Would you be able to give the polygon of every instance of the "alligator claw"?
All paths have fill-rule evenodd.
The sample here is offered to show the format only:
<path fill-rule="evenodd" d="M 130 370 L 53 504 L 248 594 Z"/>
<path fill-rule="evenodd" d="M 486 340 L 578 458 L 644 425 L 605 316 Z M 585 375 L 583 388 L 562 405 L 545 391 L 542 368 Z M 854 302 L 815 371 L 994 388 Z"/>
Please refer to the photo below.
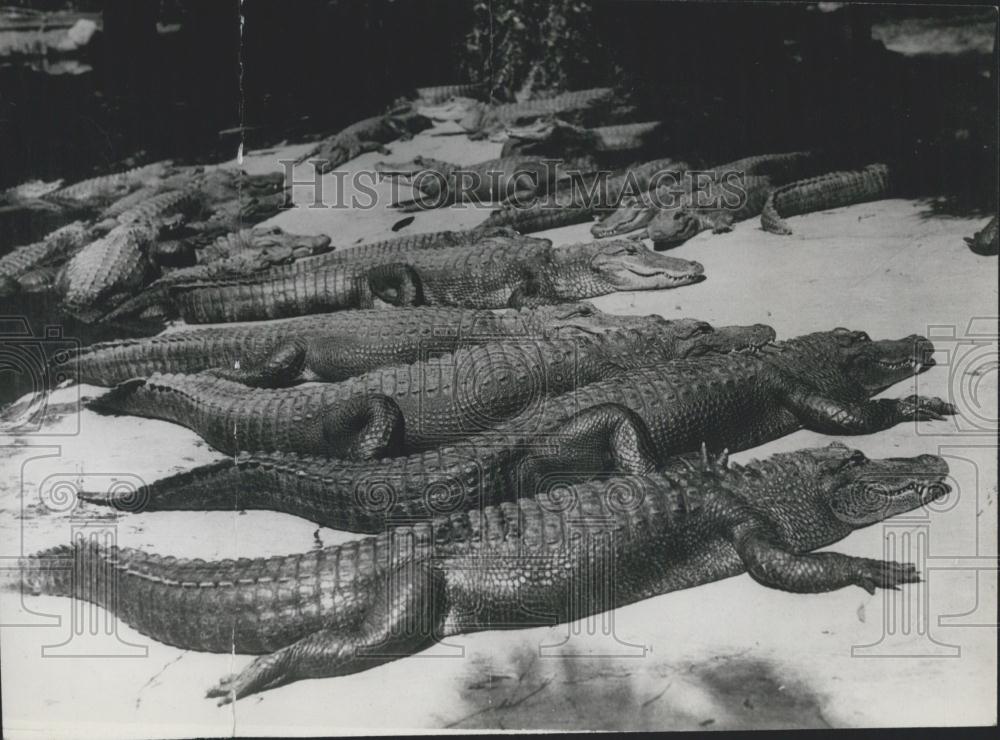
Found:
<path fill-rule="evenodd" d="M 921 582 L 920 575 L 914 564 L 861 558 L 853 559 L 852 564 L 855 570 L 855 578 L 854 583 L 864 589 L 870 594 L 874 594 L 877 588 L 897 590 L 900 584 Z"/>
<path fill-rule="evenodd" d="M 920 421 L 937 421 L 944 420 L 946 416 L 959 414 L 956 406 L 938 397 L 929 397 L 910 395 L 901 400 L 904 412 L 908 418 Z"/>

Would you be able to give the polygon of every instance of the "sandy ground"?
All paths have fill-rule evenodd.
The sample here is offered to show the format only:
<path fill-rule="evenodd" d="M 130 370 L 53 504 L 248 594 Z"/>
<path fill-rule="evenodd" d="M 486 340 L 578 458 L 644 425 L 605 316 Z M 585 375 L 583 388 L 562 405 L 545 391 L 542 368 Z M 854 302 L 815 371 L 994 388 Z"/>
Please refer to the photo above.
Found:
<path fill-rule="evenodd" d="M 154 643 L 96 608 L 72 609 L 68 599 L 3 596 L 0 607 L 4 726 L 8 736 L 156 736 L 333 733 L 449 728 L 657 729 L 902 726 L 994 723 L 996 715 L 997 260 L 973 255 L 961 240 L 981 226 L 981 221 L 932 216 L 929 203 L 889 200 L 791 219 L 792 237 L 764 234 L 753 220 L 722 236 L 701 235 L 674 252 L 703 262 L 709 279 L 677 290 L 618 294 L 594 300 L 605 311 L 697 317 L 718 324 L 766 322 L 783 337 L 840 326 L 866 330 L 875 338 L 922 333 L 936 341 L 938 366 L 887 391 L 889 397 L 917 392 L 951 398 L 962 408 L 961 418 L 844 440 L 872 457 L 939 453 L 951 462 L 953 494 L 926 510 L 857 532 L 832 549 L 855 555 L 912 560 L 925 575 L 925 584 L 871 597 L 858 587 L 809 597 L 766 589 L 744 576 L 649 600 L 574 625 L 463 636 L 426 653 L 348 677 L 303 681 L 219 708 L 203 694 L 220 677 L 248 664 L 252 657 L 186 652 Z M 59 390 L 49 398 L 49 419 L 37 433 L 0 436 L 0 522 L 3 560 L 67 541 L 75 527 L 103 526 L 122 544 L 180 556 L 211 558 L 290 553 L 351 538 L 288 516 L 270 513 L 168 513 L 120 517 L 75 504 L 68 492 L 83 480 L 91 488 L 118 480 L 152 480 L 220 457 L 187 429 L 153 420 L 101 417 L 78 409 L 79 400 L 101 390 L 80 385 Z M 272 220 L 294 232 L 329 234 L 338 246 L 388 236 L 399 215 L 383 209 L 298 208 Z M 347 167 L 358 172 L 378 160 L 426 155 L 468 164 L 497 155 L 500 145 L 439 135 L 445 127 L 392 146 L 392 156 L 364 155 Z M 475 208 L 419 213 L 406 232 L 466 227 L 484 218 Z M 832 441 L 816 433 L 800 432 L 733 458 L 738 461 Z M 293 146 L 246 157 L 245 168 L 263 172 L 305 149 Z M 590 240 L 586 224 L 548 232 L 556 243 Z M 296 203 L 309 203 L 312 188 L 298 188 Z M 311 180 L 310 165 L 297 168 L 297 178 Z M 334 198 L 334 180 L 327 176 L 325 198 Z"/>

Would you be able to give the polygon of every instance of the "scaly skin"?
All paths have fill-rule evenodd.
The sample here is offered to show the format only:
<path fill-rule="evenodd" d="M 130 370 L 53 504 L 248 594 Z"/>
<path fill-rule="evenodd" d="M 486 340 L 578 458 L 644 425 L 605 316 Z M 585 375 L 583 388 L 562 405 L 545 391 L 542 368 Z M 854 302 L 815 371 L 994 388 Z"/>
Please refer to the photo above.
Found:
<path fill-rule="evenodd" d="M 445 102 L 454 97 L 477 98 L 483 97 L 485 93 L 485 86 L 480 83 L 471 83 L 467 84 L 458 84 L 418 87 L 415 91 L 417 103 L 427 105 L 437 105 Z"/>
<path fill-rule="evenodd" d="M 331 240 L 327 235 L 305 235 L 291 234 L 276 226 L 265 226 L 246 229 L 221 236 L 205 247 L 198 249 L 196 255 L 198 264 L 206 264 L 240 255 L 247 251 L 264 249 L 288 251 L 296 258 L 311 256 L 329 251 Z"/>
<path fill-rule="evenodd" d="M 310 160 L 317 160 L 314 166 L 320 172 L 325 173 L 366 152 L 383 150 L 385 144 L 402 137 L 407 138 L 432 126 L 431 120 L 416 112 L 408 111 L 399 111 L 364 119 L 349 126 L 333 136 L 323 140 L 296 161 L 300 163 Z"/>
<path fill-rule="evenodd" d="M 15 279 L 34 269 L 63 261 L 87 243 L 91 237 L 89 227 L 82 221 L 75 221 L 51 232 L 41 241 L 18 247 L 0 258 L 0 277 L 7 277 Z"/>
<path fill-rule="evenodd" d="M 625 172 L 615 176 L 562 187 L 552 195 L 526 207 L 521 204 L 508 205 L 491 213 L 483 224 L 493 226 L 510 226 L 525 233 L 590 221 L 595 214 L 609 208 L 615 208 L 630 194 L 641 193 L 665 179 L 671 179 L 688 168 L 686 163 L 668 158 L 655 160 L 630 168 Z"/>
<path fill-rule="evenodd" d="M 260 227 L 226 234 L 218 238 L 209 245 L 196 251 L 198 265 L 174 270 L 154 281 L 141 292 L 126 301 L 104 317 L 107 322 L 133 316 L 148 318 L 152 315 L 166 316 L 170 314 L 170 286 L 214 280 L 260 272 L 275 266 L 290 264 L 300 259 L 330 251 L 330 238 L 324 235 L 308 236 L 287 233 L 277 227 Z"/>
<path fill-rule="evenodd" d="M 90 408 L 107 413 L 126 413 L 180 423 L 196 432 L 215 448 L 231 454 L 241 450 L 284 451 L 358 459 L 409 454 L 487 431 L 508 418 L 532 408 L 544 408 L 543 397 L 566 392 L 581 385 L 620 375 L 631 369 L 714 351 L 726 352 L 760 347 L 775 338 L 771 327 L 727 327 L 716 332 L 707 324 L 688 319 L 671 323 L 654 317 L 633 317 L 626 329 L 558 338 L 506 338 L 412 364 L 381 368 L 339 383 L 310 384 L 283 390 L 248 389 L 244 385 L 210 375 L 158 375 L 128 382 L 90 403 Z"/>
<path fill-rule="evenodd" d="M 662 123 L 657 121 L 614 125 L 589 129 L 577 126 L 558 119 L 542 119 L 528 126 L 509 128 L 491 137 L 492 140 L 505 142 L 500 156 L 511 156 L 517 154 L 526 154 L 559 157 L 591 153 L 619 152 L 644 149 L 651 139 L 662 127 Z"/>
<path fill-rule="evenodd" d="M 446 206 L 460 202 L 486 203 L 506 200 L 512 198 L 525 198 L 549 192 L 558 181 L 566 177 L 566 172 L 592 172 L 597 165 L 590 157 L 580 157 L 567 161 L 547 162 L 536 156 L 513 156 L 489 160 L 472 165 L 459 165 L 417 156 L 412 162 L 380 164 L 383 171 L 401 174 L 412 179 L 412 184 L 421 193 L 417 198 L 393 204 L 404 212 L 411 212 Z"/>
<path fill-rule="evenodd" d="M 117 173 L 88 179 L 43 195 L 44 200 L 59 205 L 90 208 L 103 206 L 141 187 L 155 184 L 174 171 L 171 161 L 163 161 Z"/>
<path fill-rule="evenodd" d="M 629 199 L 607 218 L 592 227 L 592 234 L 599 239 L 618 236 L 649 226 L 640 236 L 647 236 L 663 244 L 678 244 L 702 230 L 709 228 L 727 230 L 730 222 L 758 215 L 761 211 L 768 186 L 772 187 L 814 174 L 817 165 L 816 158 L 809 152 L 787 152 L 775 154 L 757 155 L 719 165 L 704 173 L 706 180 L 688 174 L 678 182 L 665 182 L 662 187 Z M 704 214 L 703 220 L 692 209 L 711 208 L 720 195 L 728 195 L 731 188 L 723 186 L 723 179 L 730 183 L 734 176 L 743 182 L 749 197 L 739 209 L 740 217 L 729 218 L 724 211 Z M 710 191 L 721 188 L 723 193 L 699 193 L 706 185 Z M 683 209 L 688 211 L 680 216 L 674 215 Z"/>
<path fill-rule="evenodd" d="M 171 293 L 171 287 L 182 286 L 185 292 L 201 287 L 211 288 L 221 280 L 234 280 L 242 276 L 250 278 L 257 274 L 266 274 L 284 279 L 303 280 L 329 266 L 347 263 L 365 264 L 372 266 L 405 259 L 411 253 L 426 250 L 472 245 L 488 237 L 506 237 L 511 243 L 552 245 L 550 241 L 519 236 L 513 229 L 497 228 L 482 228 L 463 231 L 448 231 L 409 235 L 325 252 L 315 256 L 299 257 L 287 264 L 277 264 L 281 271 L 269 272 L 271 259 L 232 262 L 221 265 L 221 269 L 183 273 L 154 283 L 106 316 L 107 321 L 139 315 L 148 318 L 169 318 L 178 316 L 178 308 Z M 301 237 L 309 241 L 326 237 Z"/>
<path fill-rule="evenodd" d="M 965 237 L 965 241 L 973 252 L 982 255 L 997 255 L 1000 248 L 1000 228 L 998 228 L 998 219 L 995 215 L 983 229 L 975 233 L 973 237 Z"/>
<path fill-rule="evenodd" d="M 112 386 L 134 377 L 146 377 L 155 373 L 193 373 L 213 368 L 222 376 L 252 385 L 273 386 L 287 384 L 301 377 L 312 380 L 340 381 L 380 367 L 414 362 L 505 338 L 565 337 L 629 327 L 635 317 L 607 314 L 584 302 L 497 314 L 491 311 L 444 307 L 399 308 L 391 311 L 376 309 L 340 312 L 280 320 L 175 331 L 146 339 L 129 339 L 96 344 L 80 349 L 78 354 L 60 358 L 58 372 L 50 373 L 96 385 Z M 302 365 L 301 373 L 282 372 L 298 363 Z"/>
<path fill-rule="evenodd" d="M 411 253 L 457 247 L 470 247 L 488 238 L 501 238 L 520 244 L 552 245 L 550 240 L 521 236 L 511 228 L 498 227 L 411 234 L 352 246 L 337 247 L 335 251 L 298 261 L 287 268 L 285 272 L 312 272 L 322 266 L 366 262 L 374 265 L 407 258 Z"/>
<path fill-rule="evenodd" d="M 107 233 L 79 250 L 66 264 L 58 280 L 64 307 L 71 313 L 85 319 L 91 318 L 120 303 L 145 284 L 155 272 L 155 268 L 148 258 L 148 250 L 164 232 L 175 227 L 191 214 L 199 212 L 205 204 L 197 191 L 189 190 L 166 191 L 150 198 L 121 214 Z"/>
<path fill-rule="evenodd" d="M 63 179 L 48 182 L 37 179 L 7 188 L 0 192 L 0 204 L 5 208 L 35 202 L 62 187 Z"/>
<path fill-rule="evenodd" d="M 21 275 L 17 280 L 19 287 L 19 292 L 23 294 L 38 293 L 46 293 L 55 290 L 61 268 L 54 266 L 47 266 L 45 267 L 38 267 L 28 271 Z"/>
<path fill-rule="evenodd" d="M 699 207 L 692 202 L 677 209 L 655 211 L 646 228 L 646 233 L 657 248 L 678 246 L 703 231 L 710 230 L 716 234 L 732 231 L 734 223 L 752 218 L 760 214 L 768 197 L 774 189 L 773 179 L 765 176 L 743 176 L 710 185 L 704 195 L 707 207 Z"/>
<path fill-rule="evenodd" d="M 161 231 L 160 225 L 147 221 L 117 226 L 102 237 L 90 243 L 69 260 L 60 273 L 57 286 L 62 298 L 62 304 L 68 312 L 85 320 L 97 317 L 104 306 L 115 305 L 147 282 L 154 269 L 145 255 L 149 245 L 157 239 Z"/>
<path fill-rule="evenodd" d="M 546 98 L 505 104 L 491 105 L 476 103 L 467 107 L 461 114 L 458 121 L 461 127 L 469 132 L 470 138 L 483 138 L 510 125 L 533 120 L 546 116 L 576 114 L 609 104 L 615 99 L 614 91 L 609 88 L 594 88 L 585 90 L 572 91 Z"/>
<path fill-rule="evenodd" d="M 528 307 L 586 299 L 620 290 L 655 289 L 680 286 L 703 279 L 703 267 L 698 263 L 667 258 L 631 242 L 572 245 L 556 249 L 544 243 L 513 241 L 505 237 L 488 237 L 469 247 L 453 247 L 389 256 L 378 262 L 370 260 L 329 264 L 306 272 L 298 266 L 271 269 L 257 278 L 201 284 L 190 290 L 181 285 L 171 294 L 183 318 L 190 323 L 268 319 L 350 308 L 372 307 L 375 297 L 395 305 L 456 306 L 474 308 Z"/>
<path fill-rule="evenodd" d="M 535 497 L 464 513 L 454 512 L 333 547 L 283 557 L 215 561 L 179 560 L 82 540 L 20 559 L 20 572 L 4 586 L 27 593 L 67 596 L 111 609 L 126 623 L 152 639 L 184 649 L 261 654 L 249 667 L 217 684 L 206 693 L 221 704 L 301 679 L 348 675 L 419 651 L 448 636 L 489 629 L 527 627 L 570 621 L 671 592 L 746 573 L 763 586 L 796 593 L 820 593 L 856 585 L 870 593 L 921 580 L 913 565 L 814 550 L 832 545 L 854 530 L 918 508 L 949 494 L 947 462 L 934 455 L 873 460 L 834 442 L 831 446 L 780 454 L 741 467 L 710 460 L 688 470 L 653 472 L 658 461 L 634 446 L 639 473 L 568 485 L 559 497 L 542 490 Z"/>
<path fill-rule="evenodd" d="M 805 336 L 750 354 L 713 355 L 642 368 L 545 399 L 541 409 L 533 408 L 486 433 L 417 455 L 381 461 L 356 462 L 280 453 L 243 454 L 153 482 L 131 498 L 95 492 L 82 496 L 90 501 L 146 511 L 260 508 L 285 512 L 341 530 L 372 532 L 384 527 L 388 516 L 427 518 L 436 511 L 466 509 L 516 498 L 525 486 L 575 476 L 586 478 L 609 472 L 635 472 L 629 418 L 637 416 L 649 431 L 644 443 L 658 461 L 691 452 L 704 443 L 714 450 L 745 450 L 803 428 L 827 434 L 870 434 L 907 421 L 940 419 L 956 410 L 937 398 L 869 399 L 889 386 L 932 365 L 933 344 L 919 337 L 873 342 L 862 333 L 839 329 Z M 624 413 L 590 412 L 608 406 L 625 409 Z"/>
<path fill-rule="evenodd" d="M 783 218 L 821 210 L 834 208 L 888 197 L 891 188 L 889 168 L 883 164 L 872 164 L 859 171 L 849 171 L 835 172 L 785 185 L 773 191 L 761 212 L 761 224 L 763 229 L 772 233 L 785 235 L 793 233 Z"/>

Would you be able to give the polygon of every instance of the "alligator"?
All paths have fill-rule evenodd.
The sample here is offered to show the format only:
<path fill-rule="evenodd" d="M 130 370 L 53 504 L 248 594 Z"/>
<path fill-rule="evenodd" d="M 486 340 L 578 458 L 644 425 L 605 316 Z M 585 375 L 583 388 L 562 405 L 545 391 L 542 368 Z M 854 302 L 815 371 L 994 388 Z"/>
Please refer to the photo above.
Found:
<path fill-rule="evenodd" d="M 187 323 L 206 323 L 277 318 L 349 308 L 374 307 L 376 298 L 394 306 L 445 305 L 474 308 L 517 308 L 581 300 L 623 290 L 646 290 L 678 287 L 705 279 L 701 264 L 657 254 L 636 243 L 623 241 L 573 245 L 557 248 L 543 242 L 511 240 L 507 237 L 488 237 L 466 247 L 449 247 L 308 267 L 297 264 L 287 268 L 273 268 L 257 276 L 170 288 L 172 300 Z"/>
<path fill-rule="evenodd" d="M 290 234 L 277 227 L 257 227 L 223 235 L 202 249 L 182 245 L 182 251 L 193 251 L 198 265 L 169 271 L 103 317 L 107 321 L 116 321 L 126 317 L 137 316 L 144 318 L 167 317 L 170 313 L 170 286 L 181 284 L 188 284 L 262 272 L 274 266 L 290 264 L 299 259 L 325 253 L 331 249 L 331 239 L 326 235 L 307 236 Z M 160 241 L 154 250 L 157 262 L 162 265 L 165 243 Z"/>
<path fill-rule="evenodd" d="M 131 380 L 89 403 L 89 408 L 104 413 L 124 413 L 174 422 L 192 429 L 216 449 L 231 454 L 241 451 L 283 451 L 357 459 L 411 454 L 483 431 L 529 408 L 544 409 L 544 396 L 567 392 L 579 386 L 673 359 L 761 347 L 775 338 L 771 327 L 727 327 L 716 330 L 703 322 L 688 319 L 670 322 L 654 317 L 628 317 L 621 329 L 596 333 L 589 331 L 565 338 L 506 338 L 415 363 L 381 368 L 338 383 L 309 384 L 289 389 L 248 389 L 245 385 L 207 373 L 196 375 L 159 375 Z M 377 428 L 385 428 L 390 434 L 367 433 Z"/>
<path fill-rule="evenodd" d="M 137 549 L 112 547 L 84 538 L 22 558 L 4 581 L 4 588 L 25 594 L 64 596 L 100 605 L 149 638 L 180 649 L 261 655 L 246 668 L 211 687 L 205 696 L 223 704 L 298 680 L 348 675 L 416 653 L 449 636 L 485 630 L 524 628 L 568 622 L 664 594 L 746 574 L 763 586 L 794 593 L 823 593 L 855 585 L 870 593 L 921 581 L 915 565 L 817 550 L 838 542 L 852 532 L 941 499 L 950 493 L 947 461 L 934 455 L 875 460 L 835 442 L 828 446 L 781 453 L 743 465 L 730 464 L 724 456 L 679 469 L 655 470 L 658 458 L 638 460 L 640 472 L 563 486 L 563 498 L 544 491 L 512 503 L 438 515 L 428 521 L 401 523 L 377 535 L 294 555 L 208 562 L 155 555 Z M 631 436 L 640 441 L 646 434 L 638 427 Z"/>
<path fill-rule="evenodd" d="M 454 120 L 474 139 L 482 139 L 509 126 L 525 123 L 547 116 L 568 116 L 607 107 L 614 102 L 615 94 L 611 88 L 593 88 L 563 93 L 549 97 L 517 102 L 498 104 L 485 104 L 470 98 L 458 98 L 444 106 L 434 107 L 426 106 L 415 109 L 436 120 Z"/>
<path fill-rule="evenodd" d="M 599 176 L 588 181 L 586 177 L 577 177 L 568 185 L 557 190 L 552 194 L 526 206 L 520 203 L 512 203 L 492 212 L 483 225 L 492 226 L 509 226 L 526 233 L 590 221 L 597 214 L 611 208 L 617 208 L 623 199 L 644 192 L 666 180 L 675 182 L 679 173 L 688 169 L 687 163 L 667 158 L 647 162 L 610 177 Z"/>
<path fill-rule="evenodd" d="M 0 192 L 0 211 L 6 211 L 25 206 L 29 207 L 47 195 L 57 190 L 63 186 L 63 180 L 59 179 L 52 181 L 44 181 L 36 179 L 7 188 Z"/>
<path fill-rule="evenodd" d="M 404 212 L 411 212 L 441 207 L 460 202 L 481 203 L 512 200 L 522 201 L 527 198 L 546 193 L 567 177 L 569 172 L 593 172 L 598 167 L 591 157 L 580 157 L 567 161 L 546 160 L 529 156 L 514 156 L 489 160 L 472 165 L 459 165 L 423 157 L 418 157 L 407 163 L 381 164 L 376 166 L 385 174 L 402 175 L 410 179 L 412 185 L 421 195 L 409 200 L 392 204 Z"/>
<path fill-rule="evenodd" d="M 53 292 L 56 288 L 61 268 L 56 266 L 45 266 L 31 269 L 17 278 L 17 292 L 21 294 L 40 293 L 46 293 Z"/>
<path fill-rule="evenodd" d="M 491 140 L 504 142 L 501 157 L 524 155 L 563 157 L 642 150 L 646 149 L 663 128 L 662 123 L 657 121 L 623 124 L 588 129 L 568 123 L 557 118 L 549 118 L 521 127 L 511 127 L 491 136 Z"/>
<path fill-rule="evenodd" d="M 973 237 L 965 237 L 965 242 L 974 253 L 982 255 L 997 255 L 1000 248 L 1000 228 L 998 228 L 998 219 L 995 215 L 983 229 L 975 233 Z"/>
<path fill-rule="evenodd" d="M 411 253 L 463 246 L 470 246 L 490 237 L 503 238 L 513 243 L 551 246 L 551 241 L 518 235 L 513 229 L 498 227 L 415 234 L 367 243 L 332 251 L 320 251 L 318 255 L 297 257 L 294 261 L 278 265 L 282 279 L 306 280 L 308 276 L 331 266 L 341 266 L 346 263 L 363 264 L 380 264 L 406 259 Z M 178 306 L 172 293 L 174 286 L 187 292 L 202 286 L 211 287 L 222 278 L 211 269 L 202 273 L 188 273 L 154 282 L 142 292 L 127 301 L 106 316 L 107 320 L 116 321 L 129 317 L 140 316 L 144 318 L 172 318 L 178 315 Z M 235 279 L 241 276 L 251 278 L 256 274 L 279 275 L 269 270 L 273 266 L 268 258 L 249 262 L 231 261 L 224 265 L 227 273 L 224 279 Z M 155 251 L 159 254 L 170 242 L 158 242 Z M 309 243 L 318 237 L 298 237 Z M 217 243 L 232 238 L 224 235 Z M 195 279 L 183 280 L 184 275 Z M 311 248 L 324 250 L 317 245 Z"/>
<path fill-rule="evenodd" d="M 456 97 L 473 98 L 479 99 L 485 96 L 485 86 L 481 83 L 469 83 L 465 84 L 457 84 L 419 87 L 415 90 L 416 101 L 421 104 L 428 105 L 438 105 Z"/>
<path fill-rule="evenodd" d="M 824 209 L 840 207 L 888 197 L 891 187 L 889 167 L 884 164 L 872 164 L 859 171 L 840 171 L 790 183 L 774 190 L 768 199 L 761 214 L 761 226 L 766 231 L 777 234 L 787 235 L 793 233 L 783 218 Z"/>
<path fill-rule="evenodd" d="M 300 380 L 340 381 L 383 366 L 416 362 L 467 347 L 510 338 L 552 337 L 563 338 L 585 332 L 594 333 L 624 327 L 634 318 L 603 313 L 587 302 L 502 312 L 446 307 L 424 307 L 347 311 L 262 322 L 187 329 L 142 339 L 127 339 L 100 343 L 58 356 L 58 367 L 49 374 L 101 386 L 112 386 L 129 379 L 158 373 L 193 373 L 215 368 L 217 374 L 254 386 L 274 387 Z M 301 374 L 281 370 L 302 367 Z"/>
<path fill-rule="evenodd" d="M 43 239 L 37 242 L 17 247 L 0 258 L 0 277 L 10 278 L 14 280 L 34 269 L 60 263 L 64 261 L 90 241 L 92 237 L 89 226 L 84 221 L 74 221 L 51 232 Z"/>
<path fill-rule="evenodd" d="M 678 246 L 703 231 L 710 230 L 714 234 L 730 232 L 735 222 L 746 220 L 759 215 L 775 186 L 772 178 L 765 176 L 741 176 L 725 178 L 710 184 L 701 192 L 707 207 L 701 207 L 692 203 L 687 203 L 681 207 L 655 211 L 655 215 L 650 219 L 645 232 L 657 249 Z"/>
<path fill-rule="evenodd" d="M 624 200 L 617 210 L 590 229 L 596 238 L 619 236 L 646 227 L 646 231 L 638 231 L 637 237 L 649 236 L 658 245 L 679 244 L 705 229 L 729 231 L 733 222 L 758 215 L 771 188 L 815 173 L 819 160 L 810 152 L 787 152 L 774 154 L 757 155 L 722 164 L 701 173 L 688 173 L 679 181 L 666 181 L 659 187 L 652 188 Z M 746 190 L 746 195 L 730 203 L 734 190 Z M 718 202 L 724 202 L 726 207 L 718 208 Z"/>
<path fill-rule="evenodd" d="M 330 172 L 350 160 L 364 153 L 372 151 L 384 151 L 385 144 L 401 138 L 406 139 L 432 126 L 431 119 L 403 106 L 385 114 L 364 119 L 345 128 L 337 134 L 323 140 L 296 160 L 297 165 L 311 159 L 316 170 L 322 173 Z"/>
<path fill-rule="evenodd" d="M 283 173 L 270 173 L 251 175 L 242 170 L 228 167 L 215 167 L 207 170 L 202 167 L 189 167 L 180 170 L 156 183 L 142 187 L 119 198 L 102 211 L 100 219 L 113 219 L 117 222 L 122 215 L 142 206 L 144 202 L 166 191 L 187 189 L 196 190 L 202 195 L 207 204 L 217 204 L 240 199 L 245 200 L 283 194 L 286 189 Z"/>
<path fill-rule="evenodd" d="M 245 453 L 158 480 L 132 493 L 84 492 L 82 499 L 127 510 L 140 502 L 143 511 L 268 509 L 296 515 L 331 528 L 365 532 L 379 532 L 389 517 L 426 519 L 436 511 L 491 505 L 517 496 L 521 487 L 613 472 L 633 472 L 628 420 L 637 415 L 650 433 L 644 440 L 659 460 L 694 452 L 703 442 L 713 450 L 746 450 L 803 428 L 826 434 L 870 434 L 910 420 L 939 420 L 957 410 L 939 398 L 869 399 L 892 385 L 932 366 L 933 343 L 921 337 L 873 341 L 865 333 L 838 328 L 759 348 L 756 353 L 712 355 L 641 368 L 546 398 L 543 407 L 530 409 L 486 433 L 471 436 L 461 442 L 406 457 L 372 461 L 341 460 L 282 452 Z M 392 438 L 393 430 L 374 422 L 357 436 Z"/>
<path fill-rule="evenodd" d="M 65 265 L 58 278 L 58 288 L 62 296 L 62 303 L 69 313 L 88 320 L 121 302 L 146 283 L 156 270 L 147 253 L 151 245 L 165 233 L 177 228 L 185 218 L 205 207 L 201 196 L 194 190 L 177 190 L 165 192 L 148 199 L 119 216 L 115 226 L 103 236 L 89 243 L 74 254 Z"/>
<path fill-rule="evenodd" d="M 242 230 L 271 217 L 290 207 L 287 193 L 280 192 L 270 195 L 250 196 L 244 195 L 208 205 L 208 214 L 203 219 L 189 222 L 184 226 L 188 232 L 198 236 L 203 240 L 210 240 L 231 232 Z"/>
<path fill-rule="evenodd" d="M 41 197 L 44 201 L 60 207 L 93 209 L 105 206 L 117 199 L 143 186 L 154 185 L 175 171 L 173 163 L 167 160 L 108 175 L 91 178 L 50 192 Z"/>

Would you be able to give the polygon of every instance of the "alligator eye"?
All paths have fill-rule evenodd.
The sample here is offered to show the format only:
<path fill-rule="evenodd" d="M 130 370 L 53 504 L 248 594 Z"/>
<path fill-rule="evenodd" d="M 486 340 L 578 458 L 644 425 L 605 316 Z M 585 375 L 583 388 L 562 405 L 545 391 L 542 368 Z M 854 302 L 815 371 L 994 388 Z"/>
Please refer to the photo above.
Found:
<path fill-rule="evenodd" d="M 857 466 L 867 462 L 867 458 L 864 453 L 859 450 L 855 450 L 851 454 L 846 461 L 846 464 L 853 466 Z"/>
<path fill-rule="evenodd" d="M 870 336 L 866 332 L 860 331 L 862 332 L 856 332 L 855 337 L 858 341 L 863 342 L 871 342 Z"/>

